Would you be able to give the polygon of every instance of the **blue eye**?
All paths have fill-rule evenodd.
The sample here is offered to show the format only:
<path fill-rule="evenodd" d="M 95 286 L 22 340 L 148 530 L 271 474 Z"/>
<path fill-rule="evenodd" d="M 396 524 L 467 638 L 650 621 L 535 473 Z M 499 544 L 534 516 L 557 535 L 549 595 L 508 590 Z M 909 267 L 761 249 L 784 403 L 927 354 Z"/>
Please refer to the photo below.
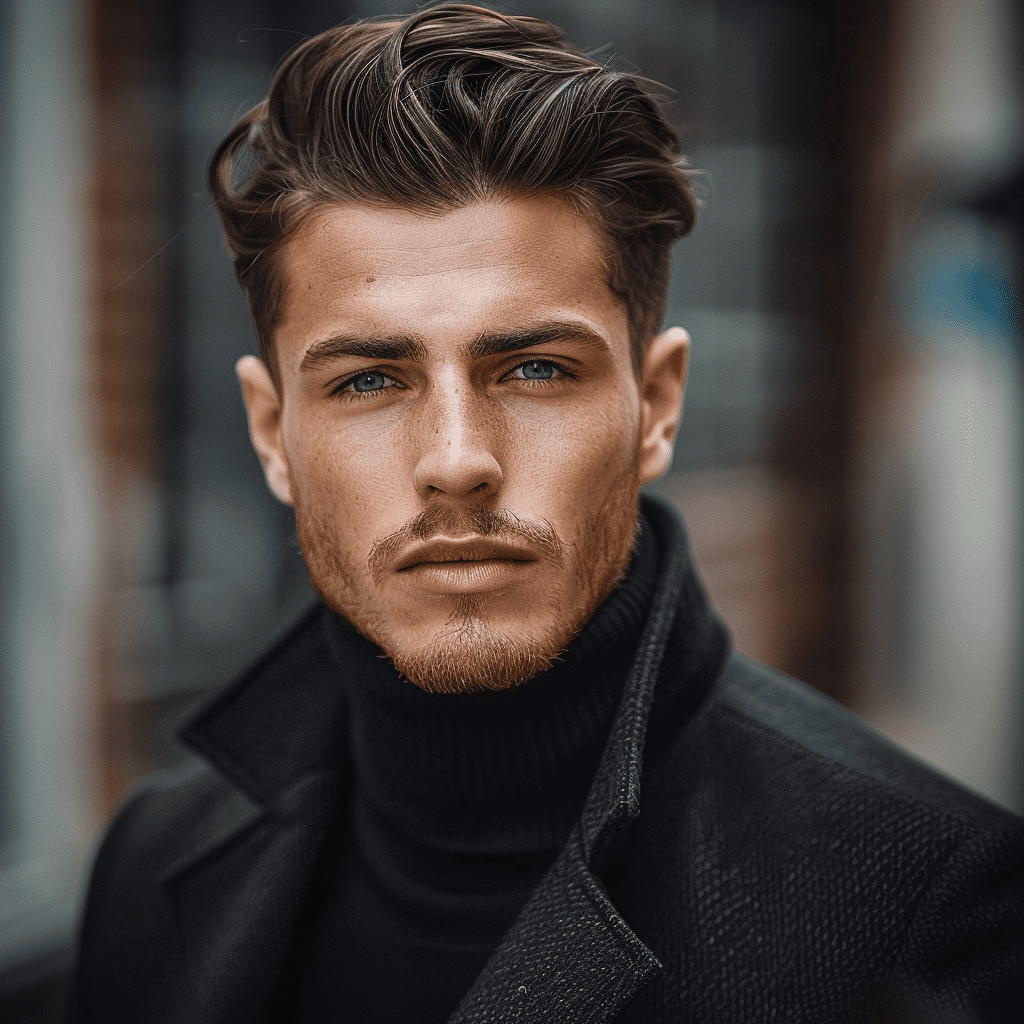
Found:
<path fill-rule="evenodd" d="M 553 378 L 556 372 L 556 368 L 552 363 L 541 361 L 531 361 L 516 368 L 517 373 L 524 379 L 533 380 L 545 380 Z"/>
<path fill-rule="evenodd" d="M 369 371 L 351 379 L 348 383 L 355 392 L 367 392 L 378 391 L 393 386 L 394 382 L 384 374 L 376 371 Z"/>

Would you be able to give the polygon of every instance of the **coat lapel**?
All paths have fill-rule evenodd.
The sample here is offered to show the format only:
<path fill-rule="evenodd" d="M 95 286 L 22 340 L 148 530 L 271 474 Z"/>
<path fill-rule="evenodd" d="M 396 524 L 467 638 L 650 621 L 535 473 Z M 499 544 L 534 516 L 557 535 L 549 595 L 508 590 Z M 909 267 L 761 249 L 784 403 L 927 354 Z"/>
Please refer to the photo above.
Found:
<path fill-rule="evenodd" d="M 181 737 L 217 767 L 218 773 L 197 814 L 203 819 L 189 832 L 187 847 L 171 856 L 160 881 L 174 909 L 178 933 L 179 968 L 175 982 L 167 987 L 161 1004 L 147 1020 L 201 1024 L 250 1024 L 261 1019 L 292 941 L 295 921 L 337 806 L 339 786 L 343 785 L 344 705 L 327 647 L 318 605 L 263 660 L 187 726 Z"/>
<path fill-rule="evenodd" d="M 491 1024 L 519 1022 L 534 1024 L 601 1024 L 617 1017 L 636 994 L 662 970 L 662 964 L 634 933 L 613 905 L 600 878 L 610 850 L 623 840 L 640 809 L 640 785 L 648 720 L 670 633 L 679 613 L 682 587 L 695 588 L 705 600 L 691 564 L 687 540 L 677 513 L 661 501 L 646 499 L 644 510 L 657 529 L 664 554 L 664 565 L 635 662 L 580 820 L 568 843 L 450 1019 L 448 1024 Z"/>
<path fill-rule="evenodd" d="M 182 980 L 169 994 L 169 1003 L 159 1009 L 168 1021 L 188 1021 L 193 1024 L 247 1024 L 259 1020 L 272 992 L 292 938 L 293 928 L 332 815 L 335 786 L 325 776 L 311 776 L 284 794 L 273 811 L 240 812 L 235 827 L 225 829 L 216 847 L 202 851 L 175 866 L 163 879 L 180 931 Z"/>
<path fill-rule="evenodd" d="M 601 883 L 585 864 L 579 829 L 525 907 L 448 1024 L 495 1024 L 499 1022 L 528 1022 L 532 1024 L 595 1024 L 614 1019 L 644 985 L 660 973 L 661 963 L 637 937 L 613 907 Z"/>

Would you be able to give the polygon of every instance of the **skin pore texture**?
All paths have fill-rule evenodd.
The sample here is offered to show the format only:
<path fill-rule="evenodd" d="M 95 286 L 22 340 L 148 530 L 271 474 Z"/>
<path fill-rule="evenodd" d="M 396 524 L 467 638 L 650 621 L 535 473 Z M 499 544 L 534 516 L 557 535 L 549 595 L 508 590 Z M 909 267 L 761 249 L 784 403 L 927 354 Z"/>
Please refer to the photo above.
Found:
<path fill-rule="evenodd" d="M 667 470 L 682 404 L 689 342 L 684 331 L 671 329 L 650 342 L 638 377 L 631 364 L 626 310 L 605 281 L 602 241 L 590 224 L 556 199 L 535 197 L 476 203 L 439 216 L 407 210 L 353 205 L 319 209 L 282 251 L 285 299 L 276 341 L 280 387 L 257 357 L 246 356 L 237 363 L 253 442 L 274 495 L 295 507 L 299 540 L 315 587 L 326 603 L 382 648 L 406 677 L 429 692 L 468 692 L 516 686 L 546 669 L 611 591 L 628 567 L 637 521 L 639 487 Z"/>

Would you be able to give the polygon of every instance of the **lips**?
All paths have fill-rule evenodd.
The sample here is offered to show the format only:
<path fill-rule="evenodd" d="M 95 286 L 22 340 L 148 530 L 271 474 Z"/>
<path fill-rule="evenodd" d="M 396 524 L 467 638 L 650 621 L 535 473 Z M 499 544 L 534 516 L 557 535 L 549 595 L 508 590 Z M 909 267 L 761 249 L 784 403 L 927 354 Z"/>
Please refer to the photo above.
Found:
<path fill-rule="evenodd" d="M 395 571 L 399 572 L 421 566 L 438 565 L 457 569 L 460 563 L 474 563 L 494 561 L 529 562 L 537 560 L 537 556 L 526 546 L 512 542 L 480 537 L 463 539 L 436 538 L 425 542 L 415 543 L 405 550 L 395 564 Z"/>

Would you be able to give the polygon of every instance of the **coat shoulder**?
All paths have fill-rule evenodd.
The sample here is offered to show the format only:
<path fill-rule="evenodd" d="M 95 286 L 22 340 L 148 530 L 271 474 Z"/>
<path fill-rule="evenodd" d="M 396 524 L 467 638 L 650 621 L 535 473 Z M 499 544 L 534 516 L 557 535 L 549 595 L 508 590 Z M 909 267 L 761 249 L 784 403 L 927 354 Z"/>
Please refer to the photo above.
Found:
<path fill-rule="evenodd" d="M 709 710 L 724 728 L 742 730 L 776 752 L 781 765 L 800 758 L 810 769 L 817 768 L 822 784 L 838 787 L 845 781 L 900 801 L 905 800 L 968 827 L 1019 830 L 1024 821 L 901 748 L 837 702 L 789 676 L 740 655 L 733 655 L 711 698 Z"/>
<path fill-rule="evenodd" d="M 162 881 L 175 874 L 184 861 L 192 862 L 201 858 L 203 850 L 216 848 L 226 833 L 233 833 L 262 816 L 263 808 L 198 756 L 190 755 L 182 765 L 151 774 L 138 785 L 111 824 L 98 853 L 95 875 L 117 874 Z"/>
<path fill-rule="evenodd" d="M 139 1006 L 168 1007 L 180 1004 L 182 994 L 174 979 L 180 979 L 196 938 L 181 921 L 179 891 L 227 852 L 245 848 L 249 838 L 258 844 L 274 825 L 276 808 L 262 798 L 260 783 L 244 770 L 245 744 L 253 742 L 222 717 L 238 698 L 283 674 L 286 683 L 320 655 L 316 609 L 291 626 L 244 675 L 214 695 L 186 727 L 184 738 L 191 750 L 177 766 L 152 773 L 138 784 L 110 824 L 95 855 L 79 935 L 78 961 L 68 1006 L 69 1020 L 84 1023 L 165 1018 L 139 1013 Z M 198 738 L 214 723 L 236 741 L 217 760 L 204 756 Z M 282 774 L 275 782 L 287 783 L 291 777 Z"/>
<path fill-rule="evenodd" d="M 895 1000 L 917 1020 L 947 1019 L 939 1008 L 951 1007 L 959 1020 L 1016 1020 L 1007 1008 L 1020 1005 L 1024 935 L 1024 821 L 900 750 L 839 704 L 788 677 L 740 656 L 732 655 L 698 711 L 679 726 L 664 753 L 645 770 L 640 812 L 613 882 L 612 896 L 627 922 L 664 964 L 664 974 L 643 993 L 630 1020 L 695 1019 L 750 1020 L 751 1007 L 772 1007 L 779 1020 L 851 1020 L 876 997 Z"/>
<path fill-rule="evenodd" d="M 185 865 L 201 861 L 205 851 L 216 848 L 225 836 L 234 834 L 262 816 L 265 810 L 258 792 L 248 782 L 230 748 L 217 760 L 204 755 L 195 737 L 241 694 L 258 687 L 263 679 L 290 672 L 303 670 L 302 657 L 320 657 L 319 605 L 314 605 L 283 629 L 251 665 L 227 685 L 217 690 L 194 714 L 180 732 L 189 751 L 180 763 L 144 777 L 124 802 L 106 832 L 95 859 L 90 900 L 94 903 L 108 879 L 117 879 L 117 885 L 140 885 L 164 881 Z"/>

